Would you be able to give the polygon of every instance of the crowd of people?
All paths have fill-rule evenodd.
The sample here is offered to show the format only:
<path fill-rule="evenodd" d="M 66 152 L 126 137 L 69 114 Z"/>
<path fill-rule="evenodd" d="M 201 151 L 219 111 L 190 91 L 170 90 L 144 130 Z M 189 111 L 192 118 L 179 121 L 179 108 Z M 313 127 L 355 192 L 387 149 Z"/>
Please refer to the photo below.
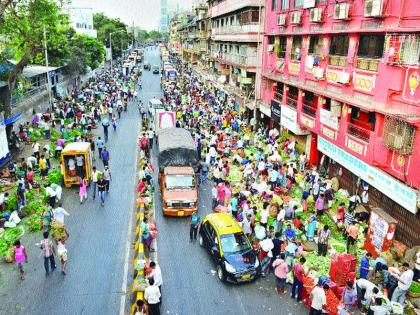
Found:
<path fill-rule="evenodd" d="M 278 129 L 260 125 L 235 108 L 234 103 L 225 97 L 218 97 L 217 88 L 211 83 L 203 81 L 190 69 L 179 63 L 178 72 L 183 74 L 174 81 L 162 76 L 163 103 L 168 109 L 176 112 L 176 126 L 190 130 L 197 145 L 197 154 L 200 161 L 198 182 L 202 185 L 210 178 L 212 183 L 212 207 L 215 212 L 228 212 L 235 218 L 258 252 L 262 266 L 261 273 L 264 278 L 272 270 L 276 278 L 276 293 L 285 294 L 287 277 L 292 274 L 290 297 L 301 303 L 304 278 L 308 273 L 305 264 L 304 252 L 310 243 L 319 256 L 330 256 L 329 240 L 332 236 L 331 226 L 320 224 L 335 200 L 339 185 L 339 174 L 329 179 L 327 170 L 309 165 L 306 154 L 298 152 L 298 143 L 292 138 L 284 137 Z M 405 296 L 413 280 L 419 280 L 418 270 L 415 274 L 405 263 L 399 270 L 387 266 L 383 259 L 372 259 L 369 253 L 360 258 L 358 245 L 360 232 L 356 223 L 367 223 L 369 213 L 356 211 L 358 204 L 368 204 L 368 184 L 361 182 L 361 194 L 354 194 L 338 206 L 333 223 L 346 242 L 345 251 L 359 256 L 359 278 L 346 281 L 346 288 L 339 298 L 341 314 L 350 314 L 357 305 L 365 312 L 372 314 L 387 314 L 390 310 L 389 299 L 404 306 Z M 327 307 L 328 281 L 321 281 L 311 289 L 311 314 L 319 314 Z M 201 217 L 195 212 L 190 221 L 190 241 L 195 241 Z M 259 245 L 268 238 L 272 245 L 267 249 Z"/>
<path fill-rule="evenodd" d="M 48 201 L 42 216 L 43 239 L 38 244 L 43 257 L 46 276 L 56 269 L 55 255 L 61 260 L 61 271 L 65 276 L 68 259 L 68 251 L 66 247 L 66 242 L 69 235 L 64 223 L 64 217 L 71 215 L 63 208 L 61 198 L 62 188 L 58 183 L 46 184 L 45 179 L 52 168 L 51 159 L 56 158 L 60 164 L 60 155 L 67 143 L 74 142 L 89 142 L 93 161 L 102 161 L 101 165 L 92 165 L 91 178 L 86 177 L 85 162 L 83 156 L 76 156 L 68 161 L 70 172 L 73 168 L 78 180 L 80 204 L 88 199 L 88 180 L 92 181 L 92 196 L 94 200 L 99 196 L 101 206 L 105 205 L 106 194 L 110 192 L 110 183 L 112 179 L 110 167 L 110 152 L 106 144 L 109 139 L 108 129 L 111 125 L 116 132 L 117 127 L 117 121 L 121 119 L 121 113 L 127 109 L 127 104 L 137 96 L 136 88 L 141 79 L 136 72 L 124 76 L 121 66 L 117 66 L 113 69 L 103 68 L 80 87 L 68 92 L 69 96 L 55 101 L 52 107 L 43 113 L 34 113 L 32 121 L 19 124 L 17 133 L 13 132 L 11 145 L 17 147 L 30 143 L 32 147 L 32 154 L 26 158 L 19 155 L 20 162 L 10 162 L 8 169 L 11 179 L 16 180 L 17 192 L 17 224 L 25 216 L 26 194 L 41 185 L 45 185 L 45 193 Z M 25 272 L 22 264 L 29 261 L 25 247 L 18 239 L 13 246 L 15 264 L 18 266 L 20 277 L 23 281 Z M 61 228 L 64 232 L 60 237 L 51 238 L 55 227 Z M 2 210 L 6 205 L 9 193 L 1 194 L 2 200 Z M 103 128 L 103 135 L 96 136 L 92 130 L 100 126 Z M 34 136 L 40 129 L 45 140 L 38 139 L 33 140 Z M 51 142 L 52 132 L 58 133 L 57 140 Z M 114 112 L 118 112 L 118 120 L 115 116 Z M 43 147 L 41 142 L 47 142 Z"/>

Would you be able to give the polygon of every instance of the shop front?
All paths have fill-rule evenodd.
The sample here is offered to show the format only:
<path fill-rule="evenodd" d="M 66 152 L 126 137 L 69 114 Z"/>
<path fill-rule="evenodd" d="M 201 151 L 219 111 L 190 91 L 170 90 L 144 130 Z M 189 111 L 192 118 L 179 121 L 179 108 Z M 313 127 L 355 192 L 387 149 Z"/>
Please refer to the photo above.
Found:
<path fill-rule="evenodd" d="M 330 176 L 338 176 L 340 185 L 340 188 L 346 189 L 351 194 L 357 193 L 360 194 L 362 189 L 361 185 L 362 181 L 368 185 L 369 201 L 367 209 L 377 208 L 381 208 L 398 221 L 398 227 L 396 231 L 396 239 L 410 246 L 416 245 L 420 244 L 420 231 L 418 227 L 420 223 L 420 219 L 417 206 L 418 194 L 414 189 L 377 168 L 366 163 L 340 148 L 322 137 L 318 137 L 318 149 L 325 157 L 321 159 L 324 163 L 323 167 L 328 168 Z"/>
<path fill-rule="evenodd" d="M 280 123 L 281 117 L 281 106 L 280 102 L 274 99 L 272 99 L 271 102 L 271 119 L 270 124 L 272 129 L 273 128 L 278 129 L 280 132 L 281 127 Z"/>
<path fill-rule="evenodd" d="M 296 143 L 296 147 L 299 152 L 305 152 L 307 156 L 310 156 L 311 144 L 311 133 L 307 131 L 302 129 L 299 125 L 297 121 L 297 111 L 294 109 L 286 105 L 280 105 L 280 124 L 283 130 L 286 129 L 289 138 L 294 140 Z"/>
<path fill-rule="evenodd" d="M 258 120 L 259 124 L 262 124 L 263 128 L 271 128 L 270 120 L 271 116 L 271 110 L 269 105 L 263 102 L 260 102 L 259 105 L 259 111 Z"/>

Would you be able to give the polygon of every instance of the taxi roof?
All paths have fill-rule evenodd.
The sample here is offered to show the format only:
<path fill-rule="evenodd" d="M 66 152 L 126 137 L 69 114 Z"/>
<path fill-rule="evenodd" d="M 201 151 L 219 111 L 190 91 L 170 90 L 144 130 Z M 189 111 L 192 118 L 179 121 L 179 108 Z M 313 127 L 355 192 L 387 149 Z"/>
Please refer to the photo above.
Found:
<path fill-rule="evenodd" d="M 86 142 L 73 142 L 68 144 L 67 144 L 63 150 L 62 153 L 75 152 L 85 151 L 90 149 L 90 143 Z"/>
<path fill-rule="evenodd" d="M 213 213 L 208 215 L 207 215 L 206 219 L 207 218 L 218 232 L 221 235 L 230 234 L 235 233 L 242 232 L 242 229 L 236 221 L 230 214 L 224 213 Z"/>

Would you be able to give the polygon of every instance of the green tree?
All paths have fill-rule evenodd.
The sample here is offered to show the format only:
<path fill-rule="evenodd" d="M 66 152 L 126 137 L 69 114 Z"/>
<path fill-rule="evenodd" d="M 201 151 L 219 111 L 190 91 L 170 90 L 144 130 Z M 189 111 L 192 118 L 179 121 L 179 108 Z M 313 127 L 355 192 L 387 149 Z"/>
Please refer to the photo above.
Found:
<path fill-rule="evenodd" d="M 58 44 L 58 41 L 63 39 L 63 28 L 66 20 L 55 0 L 20 0 L 7 8 L 0 29 L 0 36 L 6 39 L 5 44 L 6 50 L 12 50 L 14 58 L 17 62 L 12 68 L 8 75 L 7 81 L 9 86 L 5 94 L 3 107 L 5 119 L 11 116 L 11 98 L 17 79 L 25 66 L 27 66 L 31 59 L 42 51 L 44 46 L 44 28 L 48 37 L 48 41 L 52 43 Z"/>
<path fill-rule="evenodd" d="M 162 34 L 160 32 L 153 30 L 151 31 L 150 31 L 148 35 L 150 36 L 148 37 L 154 40 L 158 40 L 162 38 Z"/>
<path fill-rule="evenodd" d="M 94 27 L 97 31 L 98 40 L 100 40 L 106 47 L 110 47 L 110 33 L 112 33 L 112 53 L 114 59 L 122 54 L 122 49 L 127 49 L 132 40 L 132 35 L 128 33 L 127 29 L 127 25 L 123 23 L 120 19 L 112 19 L 101 13 L 94 14 Z"/>
<path fill-rule="evenodd" d="M 71 45 L 71 56 L 67 64 L 67 69 L 69 73 L 74 74 L 76 73 L 81 74 L 85 74 L 87 67 L 94 69 L 98 67 L 105 59 L 105 50 L 103 45 L 98 39 L 94 38 L 81 34 L 77 34 L 72 38 Z"/>

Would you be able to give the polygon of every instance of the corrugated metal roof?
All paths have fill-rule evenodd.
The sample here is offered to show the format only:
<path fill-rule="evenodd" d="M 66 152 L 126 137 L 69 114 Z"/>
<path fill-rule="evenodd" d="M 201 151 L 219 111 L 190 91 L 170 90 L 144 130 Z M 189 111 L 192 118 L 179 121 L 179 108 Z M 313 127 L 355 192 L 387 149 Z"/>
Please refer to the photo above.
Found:
<path fill-rule="evenodd" d="M 25 77 L 29 78 L 32 77 L 42 74 L 58 69 L 60 67 L 48 67 L 40 65 L 29 65 L 23 69 L 22 75 Z"/>

